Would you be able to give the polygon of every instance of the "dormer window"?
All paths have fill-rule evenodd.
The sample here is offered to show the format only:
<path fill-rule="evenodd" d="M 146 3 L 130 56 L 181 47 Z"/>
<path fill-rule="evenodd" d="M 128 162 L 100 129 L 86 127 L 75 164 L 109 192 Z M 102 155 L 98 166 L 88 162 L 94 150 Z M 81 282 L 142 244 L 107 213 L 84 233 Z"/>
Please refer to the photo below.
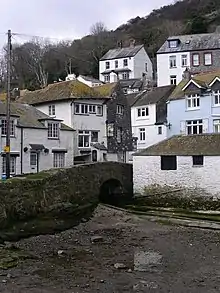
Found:
<path fill-rule="evenodd" d="M 2 136 L 6 136 L 7 134 L 7 121 L 6 119 L 2 119 L 1 122 L 1 134 Z M 15 125 L 14 120 L 11 120 L 10 123 L 10 136 L 13 137 L 15 136 Z"/>
<path fill-rule="evenodd" d="M 169 42 L 169 48 L 177 48 L 178 44 L 178 40 L 171 40 L 167 41 Z"/>

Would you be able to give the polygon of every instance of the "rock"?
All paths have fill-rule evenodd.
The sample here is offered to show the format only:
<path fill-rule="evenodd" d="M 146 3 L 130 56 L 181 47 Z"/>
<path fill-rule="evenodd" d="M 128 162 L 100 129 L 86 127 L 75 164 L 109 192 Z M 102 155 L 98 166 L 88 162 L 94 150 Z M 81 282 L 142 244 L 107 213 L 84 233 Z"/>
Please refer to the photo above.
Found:
<path fill-rule="evenodd" d="M 126 269 L 127 267 L 125 264 L 121 263 L 117 263 L 113 265 L 115 266 L 114 267 L 117 269 Z"/>
<path fill-rule="evenodd" d="M 7 249 L 17 249 L 16 245 L 13 243 L 5 241 L 4 244 L 4 248 Z"/>
<path fill-rule="evenodd" d="M 100 283 L 104 283 L 104 280 L 100 280 Z"/>
<path fill-rule="evenodd" d="M 2 282 L 3 283 L 7 283 L 7 280 L 3 279 Z"/>
<path fill-rule="evenodd" d="M 12 276 L 9 272 L 7 275 L 7 278 L 12 278 Z"/>
<path fill-rule="evenodd" d="M 60 256 L 64 254 L 64 251 L 62 250 L 58 250 L 57 254 Z"/>
<path fill-rule="evenodd" d="M 92 236 L 91 239 L 92 244 L 93 243 L 102 242 L 103 241 L 103 237 L 101 236 Z"/>
<path fill-rule="evenodd" d="M 132 269 L 130 269 L 129 268 L 128 273 L 131 273 L 132 271 Z"/>

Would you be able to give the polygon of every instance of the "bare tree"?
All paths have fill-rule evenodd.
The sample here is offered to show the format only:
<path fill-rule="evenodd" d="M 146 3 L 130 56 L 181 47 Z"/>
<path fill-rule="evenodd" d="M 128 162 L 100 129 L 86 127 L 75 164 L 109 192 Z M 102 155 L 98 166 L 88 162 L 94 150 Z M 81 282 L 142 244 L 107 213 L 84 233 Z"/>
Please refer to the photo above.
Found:
<path fill-rule="evenodd" d="M 107 28 L 103 22 L 99 21 L 100 22 L 97 22 L 91 26 L 90 31 L 91 34 L 94 35 L 98 35 L 104 32 L 107 32 L 108 31 Z"/>

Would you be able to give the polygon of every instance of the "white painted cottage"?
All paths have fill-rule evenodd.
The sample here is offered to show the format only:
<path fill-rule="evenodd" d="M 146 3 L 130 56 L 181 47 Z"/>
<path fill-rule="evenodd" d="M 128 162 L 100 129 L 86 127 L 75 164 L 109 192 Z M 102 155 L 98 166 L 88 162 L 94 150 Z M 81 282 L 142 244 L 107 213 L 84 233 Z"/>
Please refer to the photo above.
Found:
<path fill-rule="evenodd" d="M 73 134 L 74 130 L 63 123 L 60 119 L 56 119 L 44 114 L 32 106 L 25 104 L 15 103 L 11 103 L 11 118 L 10 141 L 11 146 L 10 155 L 10 171 L 12 176 L 27 173 L 36 173 L 43 170 L 54 168 L 73 166 L 73 151 L 74 147 Z M 6 141 L 6 106 L 5 102 L 0 102 L 0 116 L 1 124 L 0 149 L 1 153 L 0 160 L 0 178 L 6 173 L 6 155 L 5 151 Z"/>
<path fill-rule="evenodd" d="M 123 47 L 121 43 L 118 48 L 112 49 L 107 52 L 99 61 L 99 79 L 106 83 L 111 83 L 115 82 L 119 80 L 138 79 L 143 77 L 143 74 L 145 74 L 148 80 L 152 80 L 153 76 L 153 68 L 152 63 L 143 45 L 137 45 L 132 41 L 129 47 Z"/>
<path fill-rule="evenodd" d="M 142 193 L 145 187 L 156 185 L 163 187 L 168 186 L 176 188 L 192 188 L 196 190 L 202 190 L 201 195 L 211 195 L 220 197 L 220 182 L 219 178 L 220 174 L 220 134 L 202 134 L 200 135 L 174 136 L 161 142 L 134 154 L 133 161 L 134 187 L 135 191 Z"/>

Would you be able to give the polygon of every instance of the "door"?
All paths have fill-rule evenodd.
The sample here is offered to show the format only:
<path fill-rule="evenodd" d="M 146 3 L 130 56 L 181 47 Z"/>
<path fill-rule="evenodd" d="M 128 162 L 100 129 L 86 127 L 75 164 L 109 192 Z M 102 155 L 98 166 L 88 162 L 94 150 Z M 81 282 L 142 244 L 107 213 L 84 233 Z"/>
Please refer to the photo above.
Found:
<path fill-rule="evenodd" d="M 39 171 L 39 153 L 35 152 L 31 152 L 30 155 L 30 163 L 31 173 L 38 173 Z"/>

